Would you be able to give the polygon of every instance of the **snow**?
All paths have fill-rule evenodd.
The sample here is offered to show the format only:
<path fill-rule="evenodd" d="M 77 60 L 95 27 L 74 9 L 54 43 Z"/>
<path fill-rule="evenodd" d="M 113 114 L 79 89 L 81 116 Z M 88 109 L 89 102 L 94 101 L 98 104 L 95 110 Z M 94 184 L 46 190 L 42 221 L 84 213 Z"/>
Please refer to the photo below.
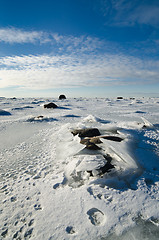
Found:
<path fill-rule="evenodd" d="M 91 99 L 79 98 L 61 100 L 55 99 L 34 99 L 30 98 L 18 99 L 0 98 L 0 199 L 0 239 L 36 239 L 40 240 L 47 239 L 78 239 L 82 240 L 89 239 L 109 239 L 150 239 L 154 240 L 159 238 L 159 119 L 159 98 L 118 99 L 98 98 Z M 74 129 L 99 128 L 101 143 L 95 143 L 99 148 L 95 150 L 89 149 L 86 145 L 82 144 L 79 135 L 75 136 L 70 132 Z M 44 103 L 54 102 L 59 107 L 55 109 L 44 109 Z M 104 138 L 106 136 L 121 137 L 121 142 L 117 141 Z"/>

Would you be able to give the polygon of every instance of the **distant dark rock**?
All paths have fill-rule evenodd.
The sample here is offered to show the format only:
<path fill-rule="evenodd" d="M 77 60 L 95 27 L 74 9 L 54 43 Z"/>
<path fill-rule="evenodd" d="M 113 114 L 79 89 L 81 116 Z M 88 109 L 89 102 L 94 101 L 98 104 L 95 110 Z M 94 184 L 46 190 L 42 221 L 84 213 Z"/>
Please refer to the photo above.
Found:
<path fill-rule="evenodd" d="M 80 129 L 74 130 L 71 132 L 74 136 L 78 134 L 80 138 L 88 137 L 92 137 L 99 136 L 101 135 L 98 129 L 96 128 L 88 128 L 86 129 Z"/>
<path fill-rule="evenodd" d="M 55 104 L 51 102 L 51 103 L 46 104 L 45 103 L 44 108 L 55 108 L 59 107 Z"/>
<path fill-rule="evenodd" d="M 118 101 L 119 100 L 123 99 L 123 97 L 117 97 Z"/>
<path fill-rule="evenodd" d="M 66 96 L 62 94 L 62 95 L 59 96 L 59 100 L 66 99 Z"/>

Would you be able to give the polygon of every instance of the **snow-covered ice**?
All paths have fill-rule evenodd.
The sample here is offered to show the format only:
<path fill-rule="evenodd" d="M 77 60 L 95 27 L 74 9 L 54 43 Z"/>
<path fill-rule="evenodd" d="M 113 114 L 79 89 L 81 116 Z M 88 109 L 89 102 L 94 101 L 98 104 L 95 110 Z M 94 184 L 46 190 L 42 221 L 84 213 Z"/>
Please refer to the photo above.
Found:
<path fill-rule="evenodd" d="M 138 98 L 134 99 L 96 98 L 92 99 L 78 98 L 61 100 L 55 99 L 41 99 L 23 98 L 16 99 L 0 98 L 0 202 L 0 239 L 36 239 L 41 240 L 66 239 L 93 240 L 98 239 L 102 240 L 129 239 L 148 239 L 155 240 L 159 239 L 159 98 Z M 89 136 L 83 137 L 71 133 L 75 130 L 95 129 L 99 129 L 100 135 L 93 138 Z M 55 109 L 44 109 L 44 104 L 54 102 L 59 107 Z"/>

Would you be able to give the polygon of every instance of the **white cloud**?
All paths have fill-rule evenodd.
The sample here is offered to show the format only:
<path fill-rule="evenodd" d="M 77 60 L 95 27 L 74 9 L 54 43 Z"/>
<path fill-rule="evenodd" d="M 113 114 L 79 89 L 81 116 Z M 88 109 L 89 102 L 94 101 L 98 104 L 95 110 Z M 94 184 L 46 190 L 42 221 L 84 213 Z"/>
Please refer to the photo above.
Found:
<path fill-rule="evenodd" d="M 26 31 L 21 29 L 11 28 L 1 28 L 0 31 L 0 42 L 3 42 L 7 44 L 23 44 L 27 43 L 36 44 L 38 43 L 43 44 L 49 43 L 49 47 L 51 48 L 53 52 L 55 52 L 59 54 L 67 53 L 71 54 L 75 53 L 75 54 L 79 53 L 90 52 L 98 51 L 100 49 L 104 49 L 106 46 L 106 42 L 94 37 L 95 38 L 88 36 L 80 36 L 78 37 L 70 35 L 61 35 L 57 33 L 48 32 L 40 31 Z"/>
<path fill-rule="evenodd" d="M 23 56 L 5 57 L 0 59 L 1 64 L 0 77 L 0 88 L 6 88 L 12 86 L 18 87 L 17 86 L 29 89 L 46 89 L 66 87 L 91 86 L 99 86 L 114 85 L 146 83 L 155 83 L 159 82 L 159 62 L 151 61 L 142 61 L 137 58 L 129 57 L 122 55 L 114 55 L 106 54 L 98 56 L 94 55 L 88 56 L 84 54 L 79 56 L 71 55 L 54 56 L 48 55 L 42 55 L 36 56 L 32 55 L 28 56 Z"/>
<path fill-rule="evenodd" d="M 1 28 L 0 31 L 0 42 L 11 43 L 9 44 L 16 43 L 35 43 L 36 41 L 45 42 L 49 40 L 46 33 L 45 33 L 41 31 L 25 31 L 20 29 L 14 28 Z"/>

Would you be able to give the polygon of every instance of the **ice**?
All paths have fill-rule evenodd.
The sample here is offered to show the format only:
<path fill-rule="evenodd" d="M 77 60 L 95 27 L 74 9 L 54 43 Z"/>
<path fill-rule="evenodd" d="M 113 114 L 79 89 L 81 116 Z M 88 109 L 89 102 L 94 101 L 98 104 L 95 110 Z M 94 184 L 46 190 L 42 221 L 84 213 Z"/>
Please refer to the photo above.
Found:
<path fill-rule="evenodd" d="M 0 239 L 75 239 L 79 240 L 90 239 L 110 240 L 121 239 L 128 239 L 135 240 L 148 239 L 157 240 L 159 236 L 159 132 L 159 98 L 138 98 L 134 99 L 126 98 L 119 100 L 115 98 L 77 98 L 60 101 L 56 98 L 46 99 L 42 98 L 34 99 L 30 98 L 18 99 L 0 98 L 0 217 Z M 101 134 L 96 150 L 89 149 L 86 145 L 82 144 L 79 135 L 74 136 L 71 132 L 76 129 L 85 129 L 87 128 L 97 128 Z M 55 110 L 44 109 L 44 104 L 48 102 L 55 102 L 59 107 Z"/>

